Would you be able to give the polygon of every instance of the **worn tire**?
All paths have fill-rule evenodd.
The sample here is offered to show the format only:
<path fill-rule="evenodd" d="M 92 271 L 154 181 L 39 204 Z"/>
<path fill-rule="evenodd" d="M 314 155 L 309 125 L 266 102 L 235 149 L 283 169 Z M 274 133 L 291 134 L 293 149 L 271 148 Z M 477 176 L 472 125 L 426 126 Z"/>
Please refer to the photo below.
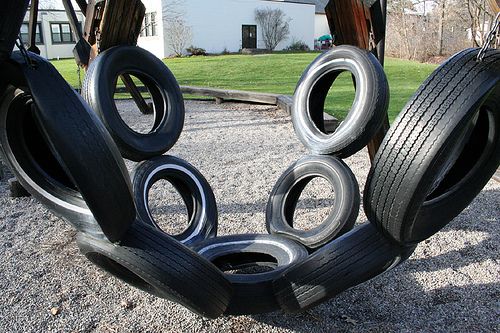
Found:
<path fill-rule="evenodd" d="M 163 154 L 169 150 L 177 141 L 183 128 L 185 114 L 183 98 L 178 84 L 174 76 L 162 61 L 148 51 L 135 46 L 118 46 L 102 52 L 91 64 L 86 75 L 82 89 L 82 94 L 102 120 L 125 158 L 136 161 L 140 161 Z M 125 73 L 132 74 L 144 82 L 152 96 L 155 121 L 152 129 L 149 133 L 143 134 L 134 131 L 126 125 L 119 113 L 114 100 L 115 85 L 119 76 Z"/>
<path fill-rule="evenodd" d="M 182 197 L 187 209 L 189 221 L 189 225 L 187 229 L 178 235 L 172 235 L 173 238 L 187 245 L 199 242 L 207 238 L 215 237 L 217 232 L 217 225 L 218 215 L 215 197 L 211 188 L 207 181 L 199 171 L 193 166 L 182 159 L 171 156 L 160 156 L 140 163 L 136 166 L 133 172 L 133 191 L 138 215 L 144 222 L 148 223 L 161 230 L 161 228 L 156 222 L 150 212 L 149 207 L 148 193 L 154 183 L 161 179 L 169 181 Z"/>
<path fill-rule="evenodd" d="M 370 223 L 365 223 L 322 247 L 303 261 L 287 269 L 274 283 L 277 300 L 284 311 L 292 313 L 303 311 L 328 300 L 346 290 L 370 279 L 394 267 L 408 258 L 413 251 L 414 247 L 404 248 L 397 245 L 384 236 Z"/>
<path fill-rule="evenodd" d="M 489 49 L 483 62 L 476 62 L 478 49 L 469 49 L 458 53 L 441 66 L 427 79 L 405 107 L 389 131 L 376 156 L 368 177 L 364 195 L 364 207 L 369 220 L 376 224 L 381 230 L 401 244 L 412 244 L 426 239 L 441 229 L 465 208 L 481 190 L 496 170 L 500 162 L 500 51 Z"/>
<path fill-rule="evenodd" d="M 3 156 L 3 160 L 10 168 L 20 183 L 26 190 L 58 216 L 80 231 L 96 235 L 102 234 L 101 229 L 75 186 L 52 153 L 40 129 L 34 111 L 32 96 L 24 90 L 10 85 L 0 99 L 0 148 Z"/>
<path fill-rule="evenodd" d="M 294 106 L 292 110 L 292 119 L 296 134 L 304 145 L 313 153 L 320 154 L 331 154 L 343 158 L 350 156 L 366 146 L 382 124 L 383 118 L 387 111 L 389 99 L 389 88 L 383 68 L 375 57 L 371 53 L 352 46 L 340 46 L 321 55 L 308 67 L 299 81 L 294 96 Z M 356 87 L 356 93 L 353 105 L 346 118 L 332 134 L 324 133 L 323 116 L 325 99 L 331 86 L 339 74 L 344 71 L 352 72 Z"/>
<path fill-rule="evenodd" d="M 77 234 L 77 243 L 82 253 L 97 266 L 129 284 L 153 295 L 171 300 L 184 306 L 196 313 L 209 318 L 216 318 L 224 312 L 230 300 L 232 292 L 231 284 L 215 266 L 182 244 L 156 229 L 137 220 L 118 244 L 114 244 L 105 239 L 94 238 L 84 233 Z"/>
<path fill-rule="evenodd" d="M 35 69 L 26 64 L 24 59 L 18 52 L 12 56 L 20 65 L 25 77 L 37 111 L 35 115 L 50 149 L 65 172 L 76 186 L 103 232 L 112 241 L 118 241 L 134 220 L 136 214 L 128 172 L 116 146 L 105 128 L 83 100 L 67 83 L 47 60 L 34 54 L 29 54 L 35 65 Z"/>
<path fill-rule="evenodd" d="M 355 176 L 344 162 L 334 157 L 328 156 L 306 156 L 291 165 L 278 180 L 270 195 L 266 210 L 266 225 L 268 232 L 290 238 L 312 249 L 318 248 L 353 228 L 359 211 L 360 201 L 359 188 Z M 310 230 L 298 230 L 293 227 L 293 218 L 297 203 L 302 192 L 309 182 L 316 177 L 321 177 L 329 182 L 335 192 L 335 201 L 330 213 L 320 225 Z"/>
<path fill-rule="evenodd" d="M 298 243 L 280 236 L 247 234 L 245 235 L 232 235 L 210 239 L 196 245 L 194 250 L 225 272 L 230 270 L 267 268 L 272 270 L 263 272 L 241 274 L 235 273 L 223 273 L 233 286 L 234 293 L 225 314 L 232 315 L 239 315 L 265 313 L 280 310 L 274 295 L 272 283 L 286 268 L 305 259 L 308 254 L 306 249 Z"/>

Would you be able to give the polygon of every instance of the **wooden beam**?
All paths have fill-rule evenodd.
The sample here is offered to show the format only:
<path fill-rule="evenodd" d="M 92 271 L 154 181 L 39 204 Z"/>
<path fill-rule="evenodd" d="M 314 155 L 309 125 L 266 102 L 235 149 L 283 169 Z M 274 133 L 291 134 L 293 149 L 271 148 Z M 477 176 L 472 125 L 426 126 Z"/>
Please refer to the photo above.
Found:
<path fill-rule="evenodd" d="M 75 0 L 75 1 L 79 7 L 84 16 L 86 15 L 87 9 L 87 5 L 88 5 L 86 0 Z"/>
<path fill-rule="evenodd" d="M 120 77 L 125 86 L 127 90 L 131 95 L 134 101 L 141 112 L 141 113 L 146 114 L 151 114 L 153 111 L 143 98 L 139 89 L 135 84 L 129 74 L 121 74 Z M 147 90 L 144 86 L 143 89 L 144 91 L 148 91 Z"/>
<path fill-rule="evenodd" d="M 335 45 L 343 45 L 341 44 L 353 45 L 373 52 L 377 57 L 382 65 L 384 64 L 386 24 L 386 0 L 377 0 L 373 1 L 363 0 L 330 0 L 325 9 L 331 32 L 335 37 L 334 41 Z M 381 128 L 368 145 L 368 149 L 371 161 L 372 161 L 389 127 L 388 115 L 387 114 Z"/>
<path fill-rule="evenodd" d="M 188 94 L 200 96 L 208 96 L 218 98 L 225 100 L 231 100 L 251 102 L 273 105 L 277 105 L 278 94 L 262 93 L 256 92 L 252 92 L 236 90 L 229 90 L 210 88 L 199 87 L 185 86 L 181 86 L 181 90 L 184 94 Z"/>

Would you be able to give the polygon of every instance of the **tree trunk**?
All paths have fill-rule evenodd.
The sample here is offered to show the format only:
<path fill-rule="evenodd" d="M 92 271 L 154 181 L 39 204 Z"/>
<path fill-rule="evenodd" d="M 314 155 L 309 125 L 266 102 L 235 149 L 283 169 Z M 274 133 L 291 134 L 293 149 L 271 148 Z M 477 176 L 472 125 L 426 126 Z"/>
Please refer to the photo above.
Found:
<path fill-rule="evenodd" d="M 443 55 L 444 29 L 445 10 L 446 8 L 446 0 L 442 0 L 440 18 L 438 34 L 439 47 L 438 48 L 438 54 L 439 56 Z"/>

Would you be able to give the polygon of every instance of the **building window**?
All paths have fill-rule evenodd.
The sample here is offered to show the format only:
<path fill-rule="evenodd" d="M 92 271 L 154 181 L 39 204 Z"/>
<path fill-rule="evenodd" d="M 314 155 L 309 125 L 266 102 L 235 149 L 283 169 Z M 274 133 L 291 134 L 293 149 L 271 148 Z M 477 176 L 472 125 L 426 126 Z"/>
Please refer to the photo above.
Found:
<path fill-rule="evenodd" d="M 23 23 L 21 27 L 20 35 L 22 40 L 24 44 L 29 44 L 29 23 Z M 35 44 L 39 45 L 43 44 L 43 36 L 42 34 L 41 23 L 37 23 L 35 39 Z"/>
<path fill-rule="evenodd" d="M 140 36 L 143 37 L 157 36 L 157 29 L 156 12 L 151 12 L 153 13 L 146 13 L 144 19 L 142 27 Z"/>
<path fill-rule="evenodd" d="M 74 43 L 74 39 L 71 28 L 69 23 L 52 23 L 50 24 L 51 30 L 52 42 L 53 44 Z"/>

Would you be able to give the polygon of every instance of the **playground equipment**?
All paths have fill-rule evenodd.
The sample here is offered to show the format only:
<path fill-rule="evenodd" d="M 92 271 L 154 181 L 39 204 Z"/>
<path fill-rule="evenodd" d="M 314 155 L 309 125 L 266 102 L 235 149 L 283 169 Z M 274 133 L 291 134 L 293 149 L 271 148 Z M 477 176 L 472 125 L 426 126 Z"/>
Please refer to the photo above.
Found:
<path fill-rule="evenodd" d="M 387 81 L 381 64 L 372 52 L 350 45 L 342 45 L 319 56 L 304 72 L 297 85 L 292 118 L 296 133 L 310 153 L 289 167 L 278 180 L 268 200 L 266 219 L 269 235 L 238 235 L 217 237 L 217 210 L 214 196 L 206 178 L 188 162 L 172 156 L 164 156 L 176 142 L 182 130 L 184 119 L 184 105 L 178 84 L 166 66 L 147 52 L 131 45 L 108 48 L 85 64 L 86 44 L 77 47 L 77 58 L 88 70 L 81 96 L 67 84 L 50 62 L 28 50 L 18 41 L 19 51 L 11 52 L 29 1 L 8 0 L 0 17 L 0 141 L 3 158 L 24 187 L 36 198 L 78 231 L 77 243 L 82 253 L 98 267 L 145 292 L 177 302 L 203 316 L 214 318 L 224 314 L 241 315 L 281 310 L 289 312 L 303 311 L 401 264 L 411 255 L 417 244 L 440 230 L 467 206 L 484 186 L 500 164 L 500 51 L 488 48 L 464 50 L 455 55 L 433 72 L 410 100 L 385 136 L 374 158 L 363 196 L 363 205 L 369 221 L 353 228 L 360 200 L 356 178 L 342 159 L 363 149 L 383 126 L 389 99 Z M 154 129 L 148 134 L 135 133 L 121 122 L 112 97 L 113 85 L 122 73 L 134 73 L 148 88 L 153 99 Z M 161 230 L 149 212 L 147 194 L 153 183 L 160 179 L 167 179 L 182 196 L 190 218 L 190 226 L 183 234 L 172 237 Z M 330 182 L 337 195 L 332 212 L 315 230 L 303 231 L 293 228 L 293 217 L 297 202 L 306 185 L 316 176 Z M 321 121 L 327 90 L 342 71 L 350 71 L 356 84 L 355 100 L 348 116 L 335 132 L 327 133 Z M 383 1 L 352 1 L 352 8 L 363 9 L 363 15 L 371 25 L 384 10 Z M 375 33 L 376 23 L 367 41 L 356 34 L 359 42 L 383 55 L 383 34 Z M 102 18 L 98 1 L 77 1 L 80 7 L 99 13 L 92 16 L 94 21 Z M 131 182 L 122 157 L 140 162 L 135 168 Z M 330 18 L 338 6 L 344 0 L 329 2 Z M 340 40 L 349 40 L 337 30 Z M 249 267 L 254 271 L 238 274 Z"/>

